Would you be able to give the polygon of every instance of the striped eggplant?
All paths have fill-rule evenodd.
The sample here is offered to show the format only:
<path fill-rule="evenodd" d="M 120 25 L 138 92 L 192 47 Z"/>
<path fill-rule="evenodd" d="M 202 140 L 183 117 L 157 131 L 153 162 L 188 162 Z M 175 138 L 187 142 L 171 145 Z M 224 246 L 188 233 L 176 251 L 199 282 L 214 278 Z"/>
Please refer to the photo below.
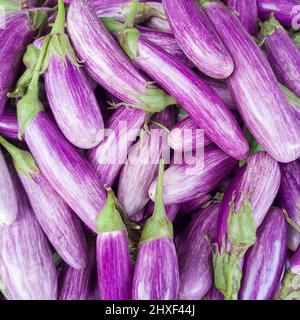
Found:
<path fill-rule="evenodd" d="M 18 211 L 18 204 L 16 192 L 14 187 L 13 182 L 8 169 L 7 164 L 0 149 L 0 227 L 11 225 L 16 219 Z"/>
<path fill-rule="evenodd" d="M 145 24 L 146 26 L 153 29 L 158 31 L 172 34 L 172 31 L 169 22 L 165 19 L 164 19 L 157 17 L 153 17 L 146 21 Z"/>
<path fill-rule="evenodd" d="M 138 248 L 137 258 L 135 266 L 132 288 L 132 296 L 133 300 L 174 300 L 177 298 L 179 289 L 179 281 L 178 260 L 176 255 L 176 251 L 173 239 L 173 227 L 171 222 L 168 218 L 166 212 L 163 199 L 163 181 L 164 163 L 161 159 L 159 166 L 159 177 L 157 187 L 154 212 L 152 216 L 147 221 L 143 229 Z"/>
<path fill-rule="evenodd" d="M 166 205 L 185 202 L 194 198 L 202 193 L 206 193 L 212 190 L 227 176 L 237 167 L 237 161 L 230 157 L 217 147 L 213 146 L 209 146 L 204 149 L 204 158 L 200 159 L 190 159 L 188 155 L 187 158 L 182 164 L 175 164 L 171 166 L 165 171 L 164 178 L 164 201 Z M 153 202 L 155 197 L 156 180 L 152 182 L 152 183 L 149 189 L 149 195 Z"/>
<path fill-rule="evenodd" d="M 245 260 L 243 268 L 243 275 L 239 297 L 240 300 L 269 300 L 274 298 L 286 260 L 287 250 L 287 235 L 288 231 L 286 222 L 282 211 L 278 208 L 271 208 L 259 229 L 257 233 L 257 240 L 254 246 L 249 249 L 245 257 Z"/>
<path fill-rule="evenodd" d="M 192 214 L 200 210 L 204 204 L 206 204 L 210 199 L 211 201 L 211 195 L 209 194 L 202 194 L 198 196 L 197 196 L 194 198 L 181 204 L 180 213 L 181 214 Z"/>
<path fill-rule="evenodd" d="M 57 275 L 54 262 L 48 242 L 42 230 L 35 217 L 31 208 L 25 192 L 12 166 L 10 166 L 10 170 L 17 195 L 18 205 L 18 215 L 16 220 L 12 225 L 0 228 L 0 276 L 6 293 L 9 300 L 56 300 L 57 296 Z"/>
<path fill-rule="evenodd" d="M 270 17 L 271 13 L 274 13 L 276 18 L 280 21 L 280 23 L 288 27 L 292 27 L 294 19 L 299 21 L 297 17 L 298 12 L 297 7 L 299 4 L 299 0 L 257 0 L 259 18 L 266 21 Z"/>
<path fill-rule="evenodd" d="M 7 94 L 14 81 L 20 61 L 28 43 L 32 40 L 36 29 L 40 27 L 42 19 L 36 19 L 42 16 L 36 11 L 29 12 L 25 11 L 21 11 L 5 16 L 6 15 L 0 17 L 0 59 L 2 67 L 0 69 L 0 114 L 3 112 L 7 98 Z"/>
<path fill-rule="evenodd" d="M 18 130 L 19 130 L 17 118 L 15 114 L 10 112 L 5 112 L 1 115 L 0 116 L 0 135 L 2 135 L 6 137 L 14 139 L 18 139 Z"/>
<path fill-rule="evenodd" d="M 255 36 L 257 35 L 258 27 L 258 15 L 257 0 L 245 0 L 241 1 L 237 0 L 227 0 L 226 3 L 229 8 L 234 10 L 242 24 L 248 32 L 250 35 Z"/>
<path fill-rule="evenodd" d="M 289 237 L 289 248 L 294 251 L 297 249 L 300 243 L 300 180 L 300 159 L 295 161 L 287 164 L 280 164 L 281 174 L 281 183 L 278 197 L 280 205 L 287 213 L 289 217 L 295 224 L 299 226 L 298 231 L 290 226 Z"/>
<path fill-rule="evenodd" d="M 130 148 L 139 134 L 146 120 L 147 116 L 144 111 L 133 108 L 128 108 L 125 106 L 120 106 L 108 120 L 106 124 L 105 139 L 96 147 L 90 150 L 88 154 L 89 161 L 96 171 L 103 185 L 112 186 L 122 167 L 125 162 Z"/>
<path fill-rule="evenodd" d="M 212 242 L 215 241 L 217 226 L 218 215 L 220 203 L 214 203 L 202 210 L 199 214 L 197 213 L 195 217 L 188 225 L 181 235 L 180 239 L 177 243 L 177 252 L 179 264 L 180 285 L 179 296 L 179 300 L 199 300 L 207 293 L 213 284 L 212 251 L 210 243 L 208 241 Z"/>
<path fill-rule="evenodd" d="M 4 138 L 0 137 L 0 143 L 4 146 L 11 156 L 20 180 L 28 196 L 31 206 L 38 221 L 49 240 L 61 258 L 62 258 L 72 267 L 78 269 L 84 268 L 87 262 L 87 246 L 80 223 L 75 215 L 56 192 L 40 171 L 35 161 L 29 152 L 19 149 L 8 142 Z"/>
<path fill-rule="evenodd" d="M 203 130 L 199 129 L 195 122 L 189 117 L 179 121 L 173 128 L 170 132 L 168 136 L 168 143 L 170 147 L 176 151 L 180 152 L 184 151 L 187 152 L 202 148 L 212 143 L 211 142 L 210 139 L 204 134 Z"/>
<path fill-rule="evenodd" d="M 95 247 L 91 246 L 89 250 L 89 255 L 87 265 L 82 269 L 75 269 L 71 267 L 67 264 L 64 264 L 59 274 L 58 283 L 58 300 L 87 300 L 92 286 L 92 275 L 96 265 L 95 260 Z"/>
<path fill-rule="evenodd" d="M 210 87 L 198 76 L 191 70 L 184 65 L 177 59 L 161 49 L 140 35 L 137 29 L 132 29 L 125 35 L 121 34 L 120 39 L 126 38 L 126 44 L 122 39 L 121 43 L 127 53 L 129 53 L 135 63 L 148 74 L 173 96 L 177 99 L 178 102 L 191 117 L 199 127 L 205 129 L 205 134 L 225 152 L 239 160 L 245 158 L 248 152 L 248 144 L 239 126 L 234 117 L 214 90 Z"/>
<path fill-rule="evenodd" d="M 148 193 L 149 188 L 152 182 L 157 177 L 158 162 L 161 157 L 166 157 L 166 150 L 169 155 L 169 149 L 167 146 L 167 139 L 168 133 L 165 129 L 158 126 L 156 122 L 165 126 L 167 130 L 171 128 L 175 122 L 173 109 L 169 108 L 157 114 L 152 118 L 155 122 L 149 126 L 149 133 L 145 132 L 141 134 L 141 138 L 130 150 L 127 161 L 123 166 L 119 177 L 118 188 L 118 199 L 126 212 L 130 217 L 135 215 L 143 209 L 150 199 Z"/>
<path fill-rule="evenodd" d="M 108 189 L 108 198 L 106 203 L 99 215 L 96 219 L 96 223 L 98 235 L 97 234 L 96 254 L 98 274 L 98 283 L 101 300 L 131 300 L 131 286 L 132 274 L 128 239 L 126 227 L 117 208 L 115 197 L 112 190 Z"/>
<path fill-rule="evenodd" d="M 234 65 L 230 55 L 226 49 L 210 21 L 198 3 L 198 0 L 192 0 L 188 1 L 184 0 L 163 0 L 162 3 L 169 23 L 179 45 L 188 57 L 197 67 L 201 71 L 212 78 L 223 79 L 229 77 L 233 71 Z"/>
<path fill-rule="evenodd" d="M 300 97 L 300 72 L 299 68 L 300 62 L 300 53 L 298 49 L 293 41 L 287 32 L 276 19 L 274 16 L 271 16 L 269 20 L 263 23 L 261 27 L 261 34 L 263 38 L 264 42 L 264 48 L 267 54 L 268 59 L 279 80 L 287 87 Z M 300 11 L 300 1 L 299 3 L 299 13 Z"/>
<path fill-rule="evenodd" d="M 226 6 L 219 2 L 208 0 L 204 0 L 204 10 L 210 18 L 228 50 L 230 51 L 235 64 L 235 69 L 232 75 L 227 79 L 227 83 L 233 94 L 239 112 L 249 130 L 260 145 L 275 159 L 280 162 L 289 162 L 294 160 L 300 156 L 300 132 L 299 119 L 296 118 L 294 109 L 288 103 L 286 98 L 280 88 L 274 73 L 260 49 L 246 31 L 236 16 L 234 16 Z"/>
<path fill-rule="evenodd" d="M 18 101 L 17 106 L 18 119 L 20 131 L 19 135 L 24 138 L 38 166 L 42 173 L 52 186 L 63 199 L 86 224 L 90 228 L 95 231 L 96 230 L 95 219 L 102 208 L 106 200 L 106 194 L 95 172 L 90 165 L 75 148 L 67 141 L 54 122 L 45 112 L 42 104 L 38 98 L 38 87 L 39 75 L 43 60 L 47 51 L 47 47 L 50 38 L 47 36 L 43 44 L 35 70 L 34 75 L 31 81 L 26 94 L 23 98 Z"/>
<path fill-rule="evenodd" d="M 98 19 L 90 0 L 73 0 L 69 8 L 67 19 L 68 33 L 79 57 L 84 62 L 84 66 L 95 80 L 104 88 L 119 98 L 127 104 L 140 109 L 151 112 L 157 112 L 163 110 L 166 106 L 174 104 L 175 100 L 160 89 L 151 84 L 126 56 L 117 43 Z"/>

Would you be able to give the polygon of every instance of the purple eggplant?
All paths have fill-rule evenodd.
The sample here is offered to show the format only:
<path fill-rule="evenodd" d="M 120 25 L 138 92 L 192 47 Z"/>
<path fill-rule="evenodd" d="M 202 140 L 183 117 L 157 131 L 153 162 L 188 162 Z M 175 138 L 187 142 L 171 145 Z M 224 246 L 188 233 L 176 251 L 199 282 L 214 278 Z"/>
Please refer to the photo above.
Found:
<path fill-rule="evenodd" d="M 282 210 L 273 207 L 268 213 L 257 233 L 257 240 L 254 246 L 249 249 L 245 257 L 245 260 L 243 268 L 243 275 L 239 297 L 240 300 L 271 300 L 276 292 L 285 263 L 287 252 L 287 235 L 288 231 L 286 222 Z"/>
<path fill-rule="evenodd" d="M 92 286 L 92 274 L 95 268 L 95 247 L 91 246 L 89 254 L 88 262 L 85 268 L 79 270 L 73 268 L 66 264 L 64 264 L 60 272 L 58 280 L 58 300 L 87 300 Z"/>
<path fill-rule="evenodd" d="M 60 256 L 72 267 L 78 269 L 84 268 L 87 262 L 87 246 L 79 220 L 52 187 L 40 171 L 35 161 L 30 153 L 26 151 L 17 148 L 1 137 L 0 142 L 10 154 L 17 172 L 20 180 L 28 196 L 32 208 L 38 221 L 49 240 Z"/>
<path fill-rule="evenodd" d="M 176 151 L 180 152 L 184 151 L 185 152 L 193 151 L 194 150 L 203 148 L 211 143 L 210 139 L 204 134 L 204 130 L 199 129 L 195 122 L 189 116 L 176 124 L 170 132 L 168 136 L 168 143 L 170 147 Z"/>
<path fill-rule="evenodd" d="M 207 295 L 205 296 L 207 300 L 224 300 L 224 298 L 220 291 L 213 286 L 209 291 Z"/>
<path fill-rule="evenodd" d="M 213 284 L 212 251 L 209 241 L 211 242 L 215 241 L 217 226 L 218 215 L 220 203 L 213 203 L 208 208 L 204 209 L 189 223 L 187 227 L 180 236 L 180 241 L 177 242 L 177 251 L 179 264 L 180 282 L 179 299 L 184 300 L 199 300 L 207 293 Z"/>
<path fill-rule="evenodd" d="M 292 26 L 294 20 L 297 24 L 297 15 L 299 11 L 296 7 L 300 4 L 298 0 L 257 0 L 259 18 L 263 20 L 267 20 L 270 16 L 271 13 L 274 13 L 276 18 L 280 21 L 280 23 L 288 27 Z"/>
<path fill-rule="evenodd" d="M 96 253 L 98 274 L 98 281 L 100 296 L 101 300 L 127 300 L 131 299 L 131 288 L 132 274 L 128 239 L 126 227 L 116 206 L 116 200 L 112 190 L 108 189 L 108 199 L 105 205 L 96 220 L 97 232 L 98 232 Z"/>
<path fill-rule="evenodd" d="M 200 210 L 204 204 L 208 202 L 211 198 L 211 195 L 209 194 L 202 194 L 192 199 L 181 204 L 180 213 L 181 214 L 183 215 L 188 214 L 192 214 Z"/>
<path fill-rule="evenodd" d="M 199 77 L 178 60 L 140 35 L 137 29 L 131 29 L 127 34 L 127 42 L 120 41 L 124 48 L 130 55 L 135 63 L 156 81 L 173 96 L 176 98 L 178 102 L 191 117 L 199 127 L 205 129 L 205 134 L 222 149 L 233 157 L 239 160 L 245 158 L 248 152 L 248 145 L 239 126 L 234 117 L 214 90 L 210 87 Z M 123 32 L 119 39 L 126 37 Z M 134 34 L 134 37 L 128 35 Z"/>
<path fill-rule="evenodd" d="M 8 299 L 13 300 L 56 300 L 57 296 L 57 275 L 54 262 L 48 242 L 44 234 L 33 213 L 25 192 L 21 185 L 16 173 L 11 165 L 10 170 L 17 195 L 18 203 L 18 215 L 16 221 L 10 226 L 0 228 L 0 276 Z"/>
<path fill-rule="evenodd" d="M 227 176 L 237 167 L 237 161 L 230 157 L 217 147 L 213 146 L 209 146 L 204 149 L 204 158 L 190 160 L 189 157 L 183 164 L 175 164 L 171 166 L 165 171 L 164 178 L 164 201 L 166 205 L 185 202 L 194 198 L 202 193 L 206 193 L 212 190 Z M 154 202 L 155 196 L 156 180 L 150 185 L 149 192 L 150 197 Z"/>
<path fill-rule="evenodd" d="M 295 161 L 287 164 L 281 164 L 280 168 L 281 170 L 281 184 L 279 192 L 279 202 L 281 207 L 287 212 L 288 216 L 294 224 L 298 225 L 298 231 L 290 226 L 289 237 L 289 248 L 294 251 L 297 249 L 300 243 L 300 186 L 300 160 Z"/>
<path fill-rule="evenodd" d="M 149 188 L 152 182 L 157 176 L 158 163 L 160 158 L 166 156 L 164 151 L 169 151 L 167 144 L 167 139 L 168 133 L 165 129 L 158 126 L 155 122 L 162 124 L 164 126 L 168 129 L 170 129 L 174 123 L 174 114 L 173 109 L 169 108 L 155 115 L 153 119 L 155 121 L 151 126 L 149 126 L 150 131 L 141 134 L 141 138 L 131 149 L 128 155 L 128 159 L 121 170 L 118 186 L 118 199 L 123 206 L 125 211 L 130 217 L 135 215 L 143 209 L 150 199 L 148 193 Z"/>
<path fill-rule="evenodd" d="M 197 0 L 192 0 L 188 1 L 184 0 L 162 0 L 166 15 L 171 26 L 173 32 L 179 45 L 188 57 L 197 67 L 201 71 L 207 75 L 214 78 L 221 79 L 227 78 L 233 71 L 234 65 L 230 55 L 226 49 L 214 28 L 206 15 L 199 5 Z"/>
<path fill-rule="evenodd" d="M 171 222 L 168 218 L 165 209 L 163 198 L 163 181 L 164 163 L 161 159 L 159 166 L 159 176 L 156 193 L 155 206 L 153 214 L 147 221 L 143 229 L 138 248 L 137 258 L 135 266 L 132 288 L 132 298 L 135 300 L 174 300 L 177 298 L 179 289 L 179 279 L 178 262 L 176 254 L 175 245 L 173 239 L 173 227 Z"/>
<path fill-rule="evenodd" d="M 263 23 L 261 27 L 261 34 L 263 38 L 264 42 L 264 48 L 266 51 L 270 63 L 278 78 L 281 82 L 298 96 L 300 96 L 300 72 L 299 68 L 300 62 L 300 53 L 298 49 L 293 41 L 288 34 L 276 19 L 272 15 L 269 20 Z M 299 4 L 299 13 L 300 11 L 300 2 Z"/>
<path fill-rule="evenodd" d="M 275 159 L 280 162 L 289 162 L 294 160 L 300 156 L 300 142 L 299 138 L 300 132 L 299 119 L 296 118 L 295 111 L 289 104 L 280 87 L 274 73 L 260 49 L 246 31 L 236 16 L 233 15 L 228 8 L 220 2 L 206 0 L 203 6 L 205 11 L 211 20 L 222 39 L 225 45 L 231 54 L 235 64 L 235 69 L 232 75 L 227 79 L 227 83 L 233 94 L 239 112 L 247 127 L 260 145 Z"/>
<path fill-rule="evenodd" d="M 15 114 L 7 112 L 5 112 L 1 115 L 0 116 L 0 135 L 2 135 L 6 137 L 14 139 L 18 139 L 18 132 L 19 130 L 17 118 Z"/>
<path fill-rule="evenodd" d="M 248 32 L 250 35 L 255 36 L 257 35 L 258 27 L 258 15 L 257 0 L 245 0 L 241 1 L 237 0 L 227 0 L 226 3 L 229 8 L 234 10 L 242 24 Z"/>
<path fill-rule="evenodd" d="M 89 151 L 89 160 L 96 171 L 103 185 L 112 186 L 122 167 L 126 160 L 129 149 L 133 144 L 145 122 L 146 118 L 146 114 L 144 111 L 133 108 L 129 108 L 122 106 L 114 112 L 107 122 L 106 125 L 105 139 L 96 147 Z"/>
<path fill-rule="evenodd" d="M 18 204 L 16 192 L 14 187 L 13 182 L 8 169 L 7 164 L 0 149 L 0 227 L 11 225 L 16 219 L 18 211 Z M 1 135 L 0 139 L 2 139 Z"/>
<path fill-rule="evenodd" d="M 69 8 L 67 20 L 68 32 L 80 59 L 84 61 L 84 65 L 93 78 L 108 91 L 115 95 L 127 104 L 140 109 L 151 112 L 157 112 L 163 110 L 166 106 L 174 104 L 175 100 L 160 89 L 151 84 L 137 68 L 132 63 L 118 45 L 106 29 L 102 22 L 98 20 L 95 12 L 89 0 L 73 0 Z"/>

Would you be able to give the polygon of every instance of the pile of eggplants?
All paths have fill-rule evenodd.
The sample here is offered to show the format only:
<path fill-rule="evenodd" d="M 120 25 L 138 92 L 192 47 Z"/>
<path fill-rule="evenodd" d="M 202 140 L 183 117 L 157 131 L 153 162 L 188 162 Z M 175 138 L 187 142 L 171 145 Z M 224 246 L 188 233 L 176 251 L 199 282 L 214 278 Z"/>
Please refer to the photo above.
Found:
<path fill-rule="evenodd" d="M 1 13 L 0 24 L 0 300 L 300 300 L 300 48 L 299 44 L 300 14 L 300 0 L 77 0 L 13 1 L 0 0 Z"/>

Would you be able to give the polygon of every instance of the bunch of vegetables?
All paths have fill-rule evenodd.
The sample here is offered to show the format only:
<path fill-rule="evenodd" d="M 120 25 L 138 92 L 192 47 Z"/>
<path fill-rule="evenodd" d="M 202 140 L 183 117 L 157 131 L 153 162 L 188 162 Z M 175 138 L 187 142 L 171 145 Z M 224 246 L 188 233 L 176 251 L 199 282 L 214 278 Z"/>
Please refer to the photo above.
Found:
<path fill-rule="evenodd" d="M 299 48 L 300 0 L 249 0 L 245 1 L 183 0 L 52 0 L 42 1 L 0 0 L 4 13 L 0 18 L 0 222 L 0 262 L 1 298 L 19 300 L 202 300 L 269 300 L 273 299 L 300 300 L 300 53 Z"/>

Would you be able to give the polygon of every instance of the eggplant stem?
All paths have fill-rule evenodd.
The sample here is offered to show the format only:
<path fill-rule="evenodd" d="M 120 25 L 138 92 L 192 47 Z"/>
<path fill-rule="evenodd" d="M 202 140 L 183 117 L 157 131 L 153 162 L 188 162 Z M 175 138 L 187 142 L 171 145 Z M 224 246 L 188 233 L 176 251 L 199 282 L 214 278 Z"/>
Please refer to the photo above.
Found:
<path fill-rule="evenodd" d="M 64 33 L 65 27 L 65 11 L 64 0 L 58 0 L 58 13 L 54 24 L 52 29 L 51 34 L 53 34 Z"/>

